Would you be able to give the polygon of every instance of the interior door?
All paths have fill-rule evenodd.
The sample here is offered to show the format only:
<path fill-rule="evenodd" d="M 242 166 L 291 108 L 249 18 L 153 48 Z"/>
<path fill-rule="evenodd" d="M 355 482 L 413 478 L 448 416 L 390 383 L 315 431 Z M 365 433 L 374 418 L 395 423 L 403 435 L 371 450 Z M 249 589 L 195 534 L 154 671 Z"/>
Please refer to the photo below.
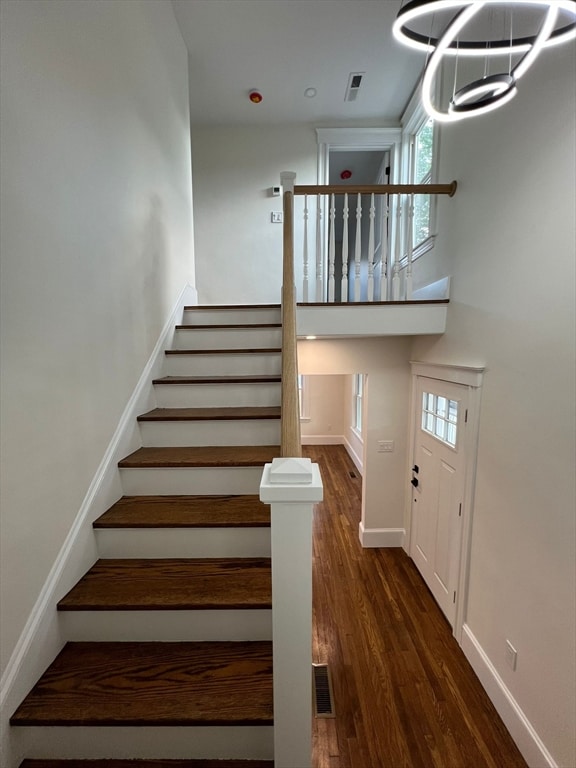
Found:
<path fill-rule="evenodd" d="M 432 593 L 452 626 L 454 625 L 462 537 L 461 529 L 465 466 L 464 437 L 467 415 L 468 388 L 465 386 L 419 376 L 417 380 L 415 433 L 412 475 L 412 524 L 410 554 Z"/>

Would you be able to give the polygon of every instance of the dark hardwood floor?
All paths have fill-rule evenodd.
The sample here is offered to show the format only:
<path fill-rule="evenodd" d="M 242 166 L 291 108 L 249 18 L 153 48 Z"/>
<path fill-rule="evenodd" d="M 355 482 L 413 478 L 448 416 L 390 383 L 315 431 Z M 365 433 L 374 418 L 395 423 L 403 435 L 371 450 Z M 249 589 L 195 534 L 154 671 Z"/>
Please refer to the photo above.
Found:
<path fill-rule="evenodd" d="M 320 464 L 324 485 L 324 501 L 316 507 L 314 519 L 314 621 L 313 662 L 328 663 L 333 681 L 336 718 L 314 720 L 313 768 L 523 768 L 527 766 L 455 640 L 450 627 L 410 559 L 402 549 L 362 549 L 358 537 L 362 481 L 343 446 L 305 446 L 304 454 Z"/>

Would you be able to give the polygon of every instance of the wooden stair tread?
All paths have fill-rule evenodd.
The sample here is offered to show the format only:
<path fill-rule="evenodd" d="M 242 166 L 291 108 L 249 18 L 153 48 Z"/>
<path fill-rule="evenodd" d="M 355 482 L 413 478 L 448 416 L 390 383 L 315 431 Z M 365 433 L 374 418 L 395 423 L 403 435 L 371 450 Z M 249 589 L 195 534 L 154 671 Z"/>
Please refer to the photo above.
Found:
<path fill-rule="evenodd" d="M 281 304 L 237 304 L 233 305 L 199 305 L 185 306 L 183 311 L 200 311 L 223 310 L 229 310 L 272 309 L 280 309 Z"/>
<path fill-rule="evenodd" d="M 15 726 L 50 725 L 71 726 L 75 725 L 106 726 L 148 725 L 153 726 L 205 725 L 271 725 L 273 721 L 272 664 L 272 647 L 270 642 L 255 641 L 251 642 L 209 642 L 189 643 L 137 642 L 68 643 L 15 712 L 10 721 Z"/>
<path fill-rule="evenodd" d="M 21 763 L 19 768 L 274 768 L 274 762 L 269 760 L 199 759 L 186 760 L 178 759 L 98 759 L 94 760 L 72 759 L 56 760 L 26 759 Z"/>
<path fill-rule="evenodd" d="M 184 610 L 207 609 L 271 609 L 271 567 L 269 558 L 235 558 L 189 559 L 170 559 L 101 559 L 91 568 L 58 604 L 58 610 L 64 611 L 93 610 Z"/>
<path fill-rule="evenodd" d="M 257 406 L 250 407 L 219 407 L 167 408 L 156 408 L 137 417 L 139 422 L 191 421 L 232 420 L 257 420 L 280 419 L 281 413 L 280 406 L 261 407 Z"/>
<path fill-rule="evenodd" d="M 233 324 L 200 324 L 196 325 L 190 324 L 180 324 L 175 326 L 176 330 L 242 330 L 263 329 L 282 328 L 281 323 L 235 323 Z"/>
<path fill-rule="evenodd" d="M 173 349 L 165 350 L 165 355 L 169 356 L 176 355 L 217 355 L 222 354 L 226 355 L 241 354 L 277 354 L 281 353 L 281 348 L 277 347 L 263 348 L 248 348 L 236 349 L 232 348 L 222 349 Z"/>
<path fill-rule="evenodd" d="M 125 496 L 120 499 L 93 523 L 94 528 L 102 529 L 111 528 L 177 528 L 200 527 L 270 527 L 270 507 L 262 503 L 257 495 L 244 496 Z"/>
<path fill-rule="evenodd" d="M 153 380 L 153 384 L 173 385 L 190 384 L 222 384 L 243 383 L 247 384 L 254 383 L 273 383 L 281 381 L 281 374 L 251 374 L 249 375 L 232 375 L 210 376 L 169 376 L 160 378 Z"/>
<path fill-rule="evenodd" d="M 258 467 L 270 462 L 276 457 L 280 456 L 280 447 L 276 445 L 250 445 L 246 446 L 226 446 L 142 447 L 120 461 L 118 466 L 122 468 L 202 467 Z"/>

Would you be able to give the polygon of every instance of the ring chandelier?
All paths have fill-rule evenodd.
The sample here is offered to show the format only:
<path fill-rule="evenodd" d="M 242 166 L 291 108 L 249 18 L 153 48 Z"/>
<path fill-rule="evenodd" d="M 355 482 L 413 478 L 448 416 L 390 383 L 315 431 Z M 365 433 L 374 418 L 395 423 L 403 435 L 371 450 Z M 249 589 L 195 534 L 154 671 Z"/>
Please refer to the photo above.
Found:
<path fill-rule="evenodd" d="M 399 41 L 428 55 L 422 83 L 422 103 L 427 112 L 433 119 L 444 122 L 454 121 L 494 110 L 510 101 L 517 94 L 517 82 L 528 70 L 542 49 L 560 44 L 576 37 L 576 0 L 409 0 L 400 10 L 393 27 L 393 34 Z M 455 58 L 454 75 L 454 91 L 445 110 L 436 103 L 437 79 L 443 62 L 447 57 Z M 485 59 L 484 76 L 458 88 L 456 87 L 459 57 Z M 503 12 L 507 20 L 506 29 L 486 39 L 475 39 L 465 34 L 467 29 L 494 29 L 494 15 Z M 518 23 L 521 9 L 530 12 L 533 24 L 539 28 L 534 34 L 526 34 L 524 30 L 517 37 L 514 32 L 515 13 Z M 489 64 L 498 56 L 507 58 L 507 71 L 488 75 Z M 433 33 L 434 22 L 453 12 L 441 34 Z M 516 63 L 512 64 L 513 57 L 519 57 Z"/>

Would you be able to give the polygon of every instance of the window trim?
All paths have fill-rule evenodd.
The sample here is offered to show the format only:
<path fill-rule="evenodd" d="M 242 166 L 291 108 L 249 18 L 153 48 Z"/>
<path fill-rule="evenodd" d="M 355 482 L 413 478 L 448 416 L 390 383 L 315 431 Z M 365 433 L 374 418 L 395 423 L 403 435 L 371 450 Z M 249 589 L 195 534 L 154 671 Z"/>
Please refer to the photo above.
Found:
<path fill-rule="evenodd" d="M 360 438 L 362 438 L 363 430 L 363 421 L 364 393 L 365 387 L 364 374 L 353 374 L 352 401 L 352 412 L 353 422 L 351 426 L 353 432 Z M 360 416 L 360 423 L 358 426 L 358 413 Z"/>
<path fill-rule="evenodd" d="M 402 179 L 403 183 L 415 183 L 414 178 L 415 169 L 414 152 L 415 137 L 419 130 L 429 121 L 430 117 L 423 108 L 419 97 L 419 93 L 415 91 L 401 119 L 402 127 L 402 146 L 401 157 Z M 429 236 L 413 249 L 412 258 L 412 263 L 434 248 L 437 235 L 437 195 L 430 195 L 430 203 Z M 438 121 L 433 122 L 433 146 L 431 170 L 429 176 L 429 183 L 436 183 L 437 178 L 440 136 Z M 402 237 L 402 256 L 399 262 L 400 269 L 406 268 L 408 264 L 408 256 L 406 248 L 408 232 L 406 215 L 404 219 Z"/>
<path fill-rule="evenodd" d="M 297 375 L 297 380 L 299 399 L 299 416 L 300 422 L 307 422 L 311 421 L 310 410 L 310 396 L 308 376 L 300 374 Z"/>

